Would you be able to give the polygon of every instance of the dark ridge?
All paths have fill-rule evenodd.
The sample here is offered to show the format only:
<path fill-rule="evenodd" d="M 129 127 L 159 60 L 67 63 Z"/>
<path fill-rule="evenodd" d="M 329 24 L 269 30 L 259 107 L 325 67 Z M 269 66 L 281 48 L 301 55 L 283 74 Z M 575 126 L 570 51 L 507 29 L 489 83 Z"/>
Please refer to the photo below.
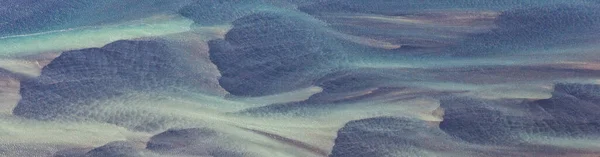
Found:
<path fill-rule="evenodd" d="M 467 98 L 453 98 L 440 101 L 440 107 L 444 109 L 443 121 L 439 124 L 440 129 L 453 136 L 468 142 L 480 144 L 510 144 L 520 142 L 510 136 L 514 134 L 512 128 L 517 127 L 522 127 L 519 121 L 513 121 L 517 124 L 508 123 L 509 119 L 501 112 L 495 109 L 494 106 L 503 104 L 501 102 L 495 101 L 489 101 Z M 516 126 L 509 126 L 511 125 L 518 125 Z"/>
<path fill-rule="evenodd" d="M 233 21 L 239 18 L 252 13 L 258 6 L 258 1 L 254 0 L 222 0 L 216 1 L 196 0 L 196 1 L 182 8 L 178 11 L 180 15 L 193 20 L 196 24 L 203 25 L 214 25 L 225 24 Z"/>
<path fill-rule="evenodd" d="M 563 97 L 572 96 L 579 99 L 586 100 L 593 102 L 600 102 L 600 85 L 594 84 L 588 84 L 566 83 L 559 83 L 554 86 L 554 87 L 553 97 Z"/>
<path fill-rule="evenodd" d="M 444 110 L 444 119 L 440 124 L 440 128 L 447 133 L 453 136 L 472 143 L 498 145 L 514 145 L 522 143 L 522 139 L 514 135 L 521 133 L 530 133 L 558 137 L 596 137 L 600 135 L 600 113 L 595 112 L 600 109 L 600 105 L 596 99 L 597 95 L 593 94 L 598 90 L 598 85 L 568 84 L 557 84 L 551 98 L 533 101 L 524 101 L 521 103 L 515 103 L 514 100 L 486 100 L 467 98 L 453 98 L 446 100 L 442 100 L 440 105 Z M 517 104 L 518 108 L 526 114 L 517 116 L 502 112 L 499 108 Z"/>
<path fill-rule="evenodd" d="M 194 1 L 190 4 L 181 8 L 178 12 L 181 15 L 194 21 L 196 25 L 215 25 L 228 24 L 242 17 L 257 13 L 266 11 L 283 12 L 295 12 L 293 8 L 296 6 L 302 6 L 314 3 L 316 2 L 313 0 L 240 0 L 220 0 L 216 1 L 202 0 L 192 0 Z"/>
<path fill-rule="evenodd" d="M 575 129 L 576 132 L 579 129 L 584 129 L 584 132 L 590 131 L 595 132 L 600 132 L 600 114 L 596 111 L 600 110 L 600 101 L 598 101 L 600 96 L 598 92 L 600 86 L 595 84 L 581 84 L 563 83 L 555 85 L 555 89 L 550 99 L 545 99 L 532 102 L 532 105 L 537 105 L 543 112 L 548 114 L 563 123 L 571 124 L 578 127 L 563 127 L 563 129 Z"/>
<path fill-rule="evenodd" d="M 201 77 L 198 72 L 191 71 L 181 64 L 180 56 L 165 44 L 158 41 L 127 41 L 123 40 L 111 43 L 101 48 L 92 48 L 65 52 L 43 68 L 40 77 L 22 80 L 20 93 L 22 98 L 12 113 L 16 115 L 29 118 L 40 119 L 53 119 L 60 115 L 67 116 L 74 116 L 81 113 L 78 108 L 83 107 L 93 107 L 91 102 L 115 97 L 132 91 L 151 92 L 176 91 L 183 89 L 193 91 L 203 83 L 197 80 Z"/>
<path fill-rule="evenodd" d="M 600 7 L 594 5 L 584 6 L 558 5 L 556 6 L 550 6 L 520 9 L 505 11 L 497 18 L 495 22 L 498 28 L 492 30 L 492 31 L 471 36 L 461 44 L 449 48 L 449 53 L 459 56 L 472 56 L 502 54 L 518 51 L 531 50 L 542 50 L 586 44 L 596 41 L 600 33 L 596 30 L 600 29 Z"/>
<path fill-rule="evenodd" d="M 233 22 L 233 27 L 226 35 L 224 40 L 214 40 L 209 42 L 210 50 L 210 59 L 218 68 L 222 75 L 219 81 L 220 85 L 233 95 L 244 96 L 258 96 L 279 93 L 310 86 L 313 81 L 327 72 L 340 66 L 337 62 L 344 59 L 344 55 L 338 42 L 326 35 L 321 26 L 313 21 L 306 20 L 304 16 L 284 15 L 276 13 L 266 13 L 262 12 L 243 17 Z"/>
<path fill-rule="evenodd" d="M 105 0 L 101 1 L 91 0 L 47 0 L 43 1 L 27 0 L 0 0 L 0 30 L 0 36 L 5 36 L 36 33 L 57 30 L 106 24 L 110 24 L 123 21 L 134 20 L 166 12 L 174 12 L 178 9 L 192 0 L 129 0 L 125 1 L 117 0 Z"/>
<path fill-rule="evenodd" d="M 512 8 L 524 8 L 548 5 L 569 4 L 568 2 L 558 0 L 536 1 L 517 1 L 495 0 L 479 1 L 481 0 L 463 0 L 449 1 L 427 0 L 405 0 L 401 1 L 379 0 L 364 1 L 360 0 L 328 0 L 324 1 L 320 1 L 311 5 L 300 6 L 298 10 L 317 15 L 325 13 L 360 13 L 377 14 L 393 16 L 403 15 L 426 11 L 429 10 L 445 10 L 462 9 L 469 10 L 467 9 L 476 10 L 504 10 Z M 585 2 L 594 2 L 593 0 Z"/>
<path fill-rule="evenodd" d="M 451 149 L 453 144 L 446 140 L 450 138 L 434 126 L 430 126 L 424 121 L 406 118 L 380 117 L 350 121 L 342 128 L 338 132 L 332 152 L 328 157 L 381 157 L 396 156 L 400 157 L 421 156 L 429 156 L 425 150 L 438 150 Z"/>
<path fill-rule="evenodd" d="M 136 148 L 134 143 L 123 141 L 115 141 L 117 142 L 112 142 L 102 146 L 94 149 L 86 153 L 83 157 L 142 157 L 144 156 L 141 150 L 139 150 Z"/>
<path fill-rule="evenodd" d="M 147 144 L 146 149 L 162 154 L 177 155 L 209 156 L 218 157 L 240 157 L 245 156 L 245 154 L 234 149 L 235 142 L 228 138 L 226 134 L 218 132 L 214 130 L 206 128 L 189 128 L 187 129 L 170 129 L 151 137 Z"/>

